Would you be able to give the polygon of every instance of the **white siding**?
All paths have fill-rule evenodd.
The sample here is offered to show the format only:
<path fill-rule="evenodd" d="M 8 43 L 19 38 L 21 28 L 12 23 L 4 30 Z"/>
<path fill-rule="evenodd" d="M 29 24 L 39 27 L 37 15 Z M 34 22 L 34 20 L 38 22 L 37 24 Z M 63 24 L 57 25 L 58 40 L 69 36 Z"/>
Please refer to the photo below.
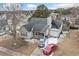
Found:
<path fill-rule="evenodd" d="M 33 32 L 29 31 L 31 32 L 27 32 L 27 39 L 31 39 L 33 36 Z"/>
<path fill-rule="evenodd" d="M 47 23 L 49 27 L 50 29 L 51 27 L 51 23 L 52 19 L 50 15 L 47 19 Z"/>
<path fill-rule="evenodd" d="M 49 30 L 47 29 L 45 33 L 45 36 L 48 36 Z"/>
<path fill-rule="evenodd" d="M 51 29 L 49 35 L 53 37 L 59 37 L 60 33 L 59 29 Z"/>

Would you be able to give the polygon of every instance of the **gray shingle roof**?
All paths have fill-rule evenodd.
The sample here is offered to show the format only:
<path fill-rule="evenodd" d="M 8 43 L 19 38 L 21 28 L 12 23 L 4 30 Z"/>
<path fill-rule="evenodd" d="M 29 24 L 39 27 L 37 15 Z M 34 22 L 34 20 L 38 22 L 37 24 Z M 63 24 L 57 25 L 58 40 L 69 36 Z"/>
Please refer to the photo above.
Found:
<path fill-rule="evenodd" d="M 47 30 L 48 26 L 44 24 L 35 24 L 33 28 L 34 33 L 35 32 L 38 32 L 43 33 Z"/>
<path fill-rule="evenodd" d="M 7 20 L 3 19 L 0 19 L 0 26 L 3 27 L 6 25 L 8 25 Z"/>
<path fill-rule="evenodd" d="M 36 32 L 45 32 L 48 26 L 47 25 L 47 18 L 32 18 L 28 24 L 24 25 L 24 27 L 28 30 L 26 31 L 31 31 L 32 27 L 33 29 L 33 31 Z"/>
<path fill-rule="evenodd" d="M 31 31 L 32 27 L 33 27 L 33 23 L 29 23 L 25 25 L 22 25 L 28 30 L 26 31 Z"/>
<path fill-rule="evenodd" d="M 39 24 L 37 23 L 42 24 L 47 24 L 47 18 L 32 18 L 30 21 L 30 23 L 34 23 L 34 24 L 36 23 Z"/>
<path fill-rule="evenodd" d="M 52 28 L 57 28 L 58 30 L 61 25 L 61 22 L 63 21 L 60 20 L 52 20 Z"/>

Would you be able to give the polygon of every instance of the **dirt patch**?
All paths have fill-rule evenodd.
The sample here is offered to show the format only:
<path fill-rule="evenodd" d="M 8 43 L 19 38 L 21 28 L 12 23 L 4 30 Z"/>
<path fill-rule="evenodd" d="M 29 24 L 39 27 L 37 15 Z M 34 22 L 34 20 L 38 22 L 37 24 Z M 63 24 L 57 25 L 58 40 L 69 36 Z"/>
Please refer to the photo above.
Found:
<path fill-rule="evenodd" d="M 79 54 L 79 39 L 78 41 L 79 37 L 79 31 L 71 30 L 66 36 L 64 39 L 64 41 L 58 44 L 58 49 L 55 53 L 56 56 L 78 56 Z"/>
<path fill-rule="evenodd" d="M 13 44 L 13 40 L 11 38 L 1 37 L 3 38 L 0 37 L 1 42 L 0 40 L 0 46 L 14 51 L 27 55 L 31 55 L 31 54 L 35 49 L 37 47 L 36 43 L 30 43 L 26 42 L 26 44 L 21 46 L 17 48 L 15 48 Z M 4 40 L 5 39 L 7 40 Z"/>
<path fill-rule="evenodd" d="M 25 46 L 23 46 L 17 49 L 14 50 L 21 53 L 22 53 L 28 56 L 31 55 L 31 54 L 36 48 L 37 47 L 36 44 L 29 43 Z"/>

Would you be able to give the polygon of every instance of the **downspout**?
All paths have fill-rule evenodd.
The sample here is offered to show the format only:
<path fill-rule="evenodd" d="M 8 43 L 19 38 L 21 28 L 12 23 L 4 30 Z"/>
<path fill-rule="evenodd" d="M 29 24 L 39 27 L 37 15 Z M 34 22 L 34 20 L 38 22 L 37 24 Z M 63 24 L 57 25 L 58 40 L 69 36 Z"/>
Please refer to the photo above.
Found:
<path fill-rule="evenodd" d="M 33 38 L 34 36 L 34 32 L 33 34 L 34 25 L 31 30 L 32 34 Z"/>

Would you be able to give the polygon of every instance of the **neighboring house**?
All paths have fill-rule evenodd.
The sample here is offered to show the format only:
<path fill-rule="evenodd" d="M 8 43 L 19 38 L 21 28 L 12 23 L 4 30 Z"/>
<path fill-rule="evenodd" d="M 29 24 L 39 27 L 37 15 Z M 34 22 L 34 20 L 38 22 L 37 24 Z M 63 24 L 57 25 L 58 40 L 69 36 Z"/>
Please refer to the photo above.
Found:
<path fill-rule="evenodd" d="M 79 19 L 78 17 L 75 21 L 75 28 L 76 26 L 79 30 Z"/>
<path fill-rule="evenodd" d="M 50 15 L 53 20 L 57 20 L 55 19 L 59 18 L 59 13 L 51 13 Z"/>
<path fill-rule="evenodd" d="M 61 21 L 63 21 L 63 25 L 62 30 L 65 31 L 69 31 L 70 27 L 70 23 L 68 18 L 67 17 L 63 17 L 65 18 Z"/>
<path fill-rule="evenodd" d="M 8 29 L 9 31 L 8 25 L 7 18 L 6 20 L 6 16 L 7 15 L 3 14 L 1 15 L 0 16 L 0 35 L 2 35 L 6 33 L 7 33 Z"/>
<path fill-rule="evenodd" d="M 57 38 L 59 37 L 62 31 L 62 27 L 63 25 L 61 20 L 52 20 L 52 26 L 49 32 L 50 32 L 49 35 L 49 36 Z"/>
<path fill-rule="evenodd" d="M 64 15 L 66 16 L 62 16 L 64 17 L 63 22 L 64 27 L 63 25 L 63 31 L 68 31 L 70 29 L 68 28 L 73 29 L 78 29 L 79 27 L 79 15 Z"/>
<path fill-rule="evenodd" d="M 63 24 L 62 20 L 59 14 L 57 13 L 52 13 L 50 14 L 51 20 L 51 25 L 52 25 L 49 31 L 49 36 L 55 37 L 58 38 L 59 37 L 61 32 L 62 32 L 62 28 Z"/>

